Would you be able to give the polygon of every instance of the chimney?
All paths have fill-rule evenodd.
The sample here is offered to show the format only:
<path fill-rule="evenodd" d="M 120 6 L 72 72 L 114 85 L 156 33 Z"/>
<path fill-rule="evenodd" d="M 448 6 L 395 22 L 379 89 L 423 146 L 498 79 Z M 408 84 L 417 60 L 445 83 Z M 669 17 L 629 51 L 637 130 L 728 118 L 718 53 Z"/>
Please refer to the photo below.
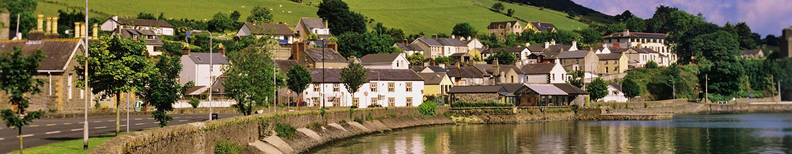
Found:
<path fill-rule="evenodd" d="M 75 24 L 74 33 L 74 38 L 80 38 L 81 34 L 80 36 L 81 29 L 80 31 L 81 25 L 81 24 L 82 23 L 78 22 L 73 23 Z"/>
<path fill-rule="evenodd" d="M 226 54 L 226 49 L 222 43 L 219 43 L 218 46 L 219 53 L 223 55 L 224 57 Z"/>
<path fill-rule="evenodd" d="M 573 40 L 572 42 L 572 46 L 575 47 L 577 47 L 577 42 Z"/>
<path fill-rule="evenodd" d="M 492 73 L 492 75 L 496 75 L 499 76 L 500 74 L 500 66 L 497 58 L 496 57 L 493 61 L 493 62 L 495 66 L 492 68 L 494 69 Z"/>
<path fill-rule="evenodd" d="M 98 34 L 99 33 L 98 30 L 98 25 L 99 24 L 95 23 L 93 25 L 93 33 L 92 38 L 95 39 L 99 39 Z"/>
<path fill-rule="evenodd" d="M 40 31 L 44 31 L 43 26 L 44 22 L 43 24 L 44 20 L 43 22 L 44 15 L 40 14 L 38 15 L 37 16 L 37 29 L 35 30 Z"/>
<path fill-rule="evenodd" d="M 549 48 L 550 44 L 549 42 L 545 42 L 545 44 L 544 48 Z"/>
<path fill-rule="evenodd" d="M 437 34 L 433 34 L 432 37 L 432 39 L 437 39 L 438 37 L 438 35 Z"/>
<path fill-rule="evenodd" d="M 48 34 L 51 33 L 52 29 L 52 17 L 46 17 L 46 28 L 44 32 L 46 33 L 44 34 Z"/>
<path fill-rule="evenodd" d="M 625 29 L 623 32 L 623 36 L 625 36 L 625 37 L 630 35 L 630 33 L 629 29 Z"/>
<path fill-rule="evenodd" d="M 339 46 L 334 42 L 330 42 L 326 44 L 325 47 L 328 48 L 332 49 L 337 52 L 338 52 L 337 46 Z"/>
<path fill-rule="evenodd" d="M 526 42 L 525 44 L 525 48 L 526 47 L 530 46 L 530 42 Z"/>
<path fill-rule="evenodd" d="M 82 26 L 81 29 L 81 33 L 80 31 L 81 37 L 82 38 L 88 37 L 88 33 L 87 35 L 88 29 L 87 31 L 88 26 L 87 24 L 89 23 L 82 23 L 81 26 Z"/>
<path fill-rule="evenodd" d="M 0 11 L 0 40 L 8 40 L 10 35 L 10 14 L 7 10 L 7 8 L 4 12 L 1 8 Z"/>
<path fill-rule="evenodd" d="M 189 44 L 185 43 L 183 43 L 182 54 L 183 55 L 187 55 L 191 54 L 190 47 L 189 49 Z"/>
<path fill-rule="evenodd" d="M 328 23 L 328 21 L 327 20 L 323 20 L 324 22 L 324 24 L 325 28 L 329 28 Z"/>
<path fill-rule="evenodd" d="M 455 35 L 451 35 L 452 40 L 453 39 L 456 39 L 456 36 Z"/>
<path fill-rule="evenodd" d="M 51 33 L 55 34 L 57 36 L 59 32 L 58 29 L 58 19 L 60 18 L 56 17 L 51 18 L 53 19 L 52 24 L 52 31 Z"/>
<path fill-rule="evenodd" d="M 498 58 L 494 58 L 496 59 L 493 59 L 492 64 L 494 65 L 498 65 L 499 61 L 498 63 Z"/>
<path fill-rule="evenodd" d="M 553 39 L 551 39 L 551 45 L 556 45 L 556 41 Z"/>
<path fill-rule="evenodd" d="M 602 47 L 605 49 L 609 48 L 606 46 L 608 45 L 603 43 Z"/>
<path fill-rule="evenodd" d="M 115 15 L 111 17 L 113 20 L 118 21 L 119 20 L 117 15 Z"/>
<path fill-rule="evenodd" d="M 349 63 L 353 63 L 352 64 L 356 63 L 357 59 L 355 56 L 351 56 L 347 59 L 349 59 Z"/>

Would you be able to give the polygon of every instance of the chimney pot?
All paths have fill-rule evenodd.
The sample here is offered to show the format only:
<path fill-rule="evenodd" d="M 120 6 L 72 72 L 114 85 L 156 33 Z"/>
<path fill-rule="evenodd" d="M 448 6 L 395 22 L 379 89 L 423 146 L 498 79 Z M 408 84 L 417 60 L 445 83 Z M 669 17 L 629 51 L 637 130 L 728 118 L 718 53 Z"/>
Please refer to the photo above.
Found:
<path fill-rule="evenodd" d="M 40 14 L 38 15 L 37 16 L 37 29 L 38 31 L 42 31 L 44 30 L 43 28 L 44 20 L 43 22 L 44 15 Z"/>
<path fill-rule="evenodd" d="M 545 44 L 544 48 L 549 48 L 550 44 L 549 42 L 545 42 Z"/>
<path fill-rule="evenodd" d="M 52 22 L 52 32 L 50 33 L 56 34 L 57 37 L 58 32 L 59 34 L 58 27 L 58 19 L 60 18 L 56 17 L 51 18 L 53 19 Z"/>
<path fill-rule="evenodd" d="M 88 23 L 82 23 L 81 26 L 82 26 L 81 29 L 82 30 L 80 34 L 81 34 L 81 38 L 83 38 L 88 37 L 88 33 L 86 32 L 88 32 L 87 27 L 88 29 Z"/>
<path fill-rule="evenodd" d="M 80 27 L 81 23 L 79 22 L 75 22 L 74 25 L 75 23 L 74 34 L 74 38 L 80 38 L 81 34 L 80 36 L 81 29 L 80 31 L 81 25 Z"/>
<path fill-rule="evenodd" d="M 47 17 L 46 20 L 46 25 L 45 34 L 51 33 L 52 29 L 52 17 Z"/>
<path fill-rule="evenodd" d="M 93 24 L 93 36 L 92 34 L 93 39 L 99 39 L 98 34 L 98 24 L 94 23 L 96 24 Z"/>

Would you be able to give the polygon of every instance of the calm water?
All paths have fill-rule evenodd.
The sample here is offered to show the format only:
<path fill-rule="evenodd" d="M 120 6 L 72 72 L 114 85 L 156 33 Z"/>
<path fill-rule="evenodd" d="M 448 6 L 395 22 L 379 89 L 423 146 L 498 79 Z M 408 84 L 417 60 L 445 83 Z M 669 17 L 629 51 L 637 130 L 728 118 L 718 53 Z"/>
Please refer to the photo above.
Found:
<path fill-rule="evenodd" d="M 317 149 L 312 153 L 486 153 L 490 154 L 505 153 L 674 153 L 792 153 L 792 113 L 753 113 L 752 114 L 676 115 L 673 120 L 657 121 L 585 121 L 551 122 L 522 124 L 482 125 L 465 125 L 457 126 L 451 125 L 419 127 L 337 141 Z"/>

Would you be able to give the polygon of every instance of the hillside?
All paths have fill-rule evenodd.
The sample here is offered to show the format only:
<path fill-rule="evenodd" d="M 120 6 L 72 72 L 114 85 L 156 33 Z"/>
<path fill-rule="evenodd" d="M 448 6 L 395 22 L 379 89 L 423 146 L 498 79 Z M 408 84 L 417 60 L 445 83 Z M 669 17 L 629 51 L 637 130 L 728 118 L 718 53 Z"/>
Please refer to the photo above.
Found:
<path fill-rule="evenodd" d="M 493 12 L 486 8 L 493 5 L 496 0 L 480 0 L 481 6 L 477 5 L 475 0 L 434 0 L 430 1 L 420 0 L 345 0 L 353 11 L 359 12 L 369 18 L 374 19 L 374 23 L 381 22 L 388 27 L 402 28 L 408 34 L 416 34 L 423 31 L 426 35 L 441 33 L 450 34 L 454 25 L 461 22 L 469 22 L 482 33 L 486 32 L 486 27 L 490 22 L 516 20 L 502 14 Z M 210 19 L 216 12 L 223 12 L 229 15 L 234 9 L 242 13 L 241 19 L 245 18 L 253 7 L 259 5 L 271 8 L 276 22 L 282 22 L 292 25 L 296 24 L 300 17 L 316 17 L 316 5 L 322 0 L 305 0 L 304 4 L 296 3 L 286 0 L 242 0 L 226 1 L 204 0 L 171 0 L 167 1 L 151 0 L 137 0 L 133 1 L 121 0 L 105 0 L 97 1 L 89 1 L 92 10 L 100 12 L 107 15 L 114 14 L 127 17 L 134 17 L 140 12 L 152 13 L 157 15 L 161 12 L 168 18 Z M 507 9 L 516 9 L 514 16 L 530 21 L 552 22 L 561 29 L 573 30 L 587 25 L 572 19 L 567 19 L 565 13 L 548 9 L 542 10 L 534 6 L 504 3 Z M 42 13 L 51 16 L 57 15 L 57 10 L 69 7 L 82 7 L 85 2 L 81 0 L 61 0 L 56 2 L 52 1 L 40 1 L 37 13 Z"/>

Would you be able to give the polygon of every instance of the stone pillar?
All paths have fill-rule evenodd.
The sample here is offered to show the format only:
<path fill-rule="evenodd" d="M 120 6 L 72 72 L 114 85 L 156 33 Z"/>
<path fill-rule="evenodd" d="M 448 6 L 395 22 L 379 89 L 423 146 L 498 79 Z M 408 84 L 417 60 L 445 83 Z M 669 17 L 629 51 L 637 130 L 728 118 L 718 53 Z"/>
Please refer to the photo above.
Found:
<path fill-rule="evenodd" d="M 92 38 L 95 39 L 99 39 L 98 34 L 98 24 L 94 23 L 96 24 L 93 24 L 93 31 Z"/>
<path fill-rule="evenodd" d="M 37 28 L 36 30 L 41 31 L 45 30 L 43 28 L 43 23 L 44 25 L 43 21 L 44 15 L 40 14 L 38 15 L 37 16 Z"/>
<path fill-rule="evenodd" d="M 81 24 L 82 26 L 81 31 L 82 29 L 81 33 L 81 37 L 83 38 L 88 37 L 88 33 L 86 32 L 88 32 L 87 27 L 88 29 L 88 25 L 87 24 L 89 23 L 85 23 Z"/>
<path fill-rule="evenodd" d="M 52 17 L 47 17 L 46 20 L 46 28 L 45 33 L 51 33 L 52 29 Z"/>
<path fill-rule="evenodd" d="M 75 22 L 74 25 L 75 23 L 74 34 L 74 38 L 80 38 L 81 35 L 80 34 L 81 23 L 79 22 Z"/>
<path fill-rule="evenodd" d="M 56 17 L 53 17 L 52 20 L 52 31 L 51 33 L 56 34 L 60 33 L 58 31 L 58 19 L 60 18 Z"/>

